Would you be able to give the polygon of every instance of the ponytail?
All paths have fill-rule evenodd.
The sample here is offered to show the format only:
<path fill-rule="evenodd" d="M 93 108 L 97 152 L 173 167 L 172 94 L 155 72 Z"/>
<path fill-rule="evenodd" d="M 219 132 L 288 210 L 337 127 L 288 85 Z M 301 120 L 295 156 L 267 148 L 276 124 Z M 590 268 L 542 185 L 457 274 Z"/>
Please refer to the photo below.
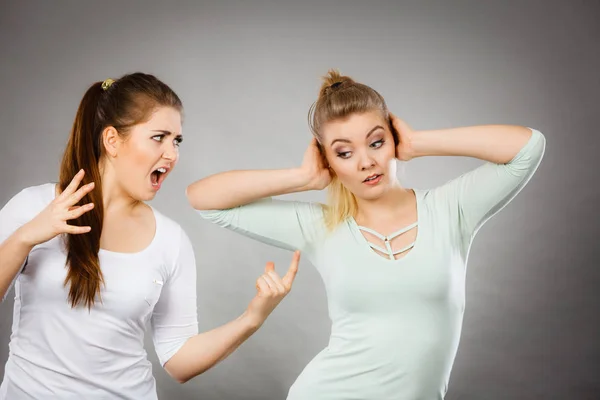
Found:
<path fill-rule="evenodd" d="M 76 219 L 69 222 L 74 225 L 91 227 L 90 233 L 82 235 L 67 235 L 67 258 L 68 272 L 64 284 L 69 286 L 69 302 L 73 308 L 80 303 L 90 308 L 100 296 L 101 285 L 104 281 L 99 262 L 100 239 L 102 231 L 104 213 L 101 180 L 98 163 L 100 157 L 101 135 L 98 117 L 98 105 L 104 93 L 101 82 L 97 82 L 88 89 L 80 103 L 66 148 L 63 157 L 60 169 L 59 185 L 61 192 L 65 190 L 77 172 L 82 169 L 86 172 L 82 184 L 96 182 L 94 189 L 84 196 L 78 205 L 94 203 L 94 208 Z"/>

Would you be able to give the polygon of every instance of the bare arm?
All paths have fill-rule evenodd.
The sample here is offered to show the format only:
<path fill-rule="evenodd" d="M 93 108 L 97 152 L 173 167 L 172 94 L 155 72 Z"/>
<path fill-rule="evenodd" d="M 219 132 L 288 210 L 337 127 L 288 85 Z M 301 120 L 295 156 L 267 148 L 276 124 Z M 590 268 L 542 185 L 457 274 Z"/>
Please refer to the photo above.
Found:
<path fill-rule="evenodd" d="M 212 330 L 201 333 L 187 340 L 183 346 L 164 366 L 165 370 L 180 383 L 185 383 L 190 379 L 206 371 L 227 357 L 234 351 L 254 333 L 258 330 L 259 326 L 248 317 L 246 313 L 228 323 Z"/>
<path fill-rule="evenodd" d="M 301 191 L 306 184 L 306 180 L 302 177 L 300 169 L 283 169 L 281 170 L 243 170 L 229 171 L 216 174 L 192 183 L 187 189 L 186 194 L 192 206 L 199 210 L 225 209 L 247 204 L 262 198 Z"/>
<path fill-rule="evenodd" d="M 459 156 L 472 157 L 498 164 L 505 164 L 511 161 L 530 139 L 532 134 L 531 129 L 522 126 L 504 125 L 488 125 L 435 130 L 414 131 L 403 121 L 393 116 L 392 121 L 400 136 L 400 143 L 397 148 L 397 154 L 400 159 L 407 160 L 418 157 L 429 156 Z"/>
<path fill-rule="evenodd" d="M 330 179 L 329 172 L 325 167 L 314 139 L 305 154 L 302 166 L 298 168 L 274 170 L 243 170 L 222 172 L 199 180 L 189 185 L 186 191 L 189 202 L 195 209 L 200 210 L 226 209 L 250 203 L 262 198 L 309 190 L 318 190 L 328 186 Z"/>
<path fill-rule="evenodd" d="M 260 328 L 268 316 L 290 291 L 297 272 L 300 256 L 300 252 L 295 252 L 288 271 L 284 277 L 280 278 L 274 270 L 274 263 L 268 263 L 265 269 L 265 273 L 257 279 L 257 294 L 244 314 L 236 319 L 218 328 L 197 335 L 187 340 L 183 346 L 165 363 L 164 367 L 171 376 L 175 378 L 178 382 L 183 383 L 209 369 L 227 357 Z"/>
<path fill-rule="evenodd" d="M 19 230 L 7 238 L 0 246 L 0 298 L 4 298 L 11 284 L 20 270 L 28 256 L 29 253 L 33 247 L 33 245 L 27 243 L 24 239 L 21 230 Z"/>

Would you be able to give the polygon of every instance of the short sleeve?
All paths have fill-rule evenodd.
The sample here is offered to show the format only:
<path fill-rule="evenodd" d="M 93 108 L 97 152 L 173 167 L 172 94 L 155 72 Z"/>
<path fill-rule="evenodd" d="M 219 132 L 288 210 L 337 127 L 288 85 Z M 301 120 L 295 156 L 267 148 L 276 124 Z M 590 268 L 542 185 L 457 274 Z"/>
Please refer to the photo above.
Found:
<path fill-rule="evenodd" d="M 196 279 L 196 263 L 192 244 L 184 231 L 180 228 L 179 247 L 178 254 L 174 263 L 172 271 L 165 283 L 159 299 L 154 308 L 151 320 L 151 326 L 154 344 L 157 355 L 162 366 L 183 346 L 188 339 L 198 334 Z"/>
<path fill-rule="evenodd" d="M 11 198 L 0 211 L 0 243 L 2 243 L 12 235 L 16 231 L 25 224 L 32 218 L 31 211 L 33 207 L 31 196 L 31 188 L 27 188 L 22 190 Z M 4 301 L 11 288 L 28 261 L 26 259 L 20 270 L 11 283 L 2 301 Z"/>

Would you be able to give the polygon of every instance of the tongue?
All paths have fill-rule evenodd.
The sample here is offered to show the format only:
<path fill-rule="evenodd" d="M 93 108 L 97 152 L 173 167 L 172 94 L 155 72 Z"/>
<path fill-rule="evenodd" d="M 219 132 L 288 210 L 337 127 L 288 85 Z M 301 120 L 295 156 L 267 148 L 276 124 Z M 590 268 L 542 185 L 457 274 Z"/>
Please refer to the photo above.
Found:
<path fill-rule="evenodd" d="M 156 186 L 158 183 L 159 177 L 159 173 L 156 171 L 154 171 L 151 175 L 151 177 L 152 185 Z"/>

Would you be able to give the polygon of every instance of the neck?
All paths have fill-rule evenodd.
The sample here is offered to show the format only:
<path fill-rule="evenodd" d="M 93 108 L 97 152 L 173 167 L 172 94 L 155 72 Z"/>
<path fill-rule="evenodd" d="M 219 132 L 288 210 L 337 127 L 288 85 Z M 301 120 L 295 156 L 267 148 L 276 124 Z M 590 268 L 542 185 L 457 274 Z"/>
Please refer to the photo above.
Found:
<path fill-rule="evenodd" d="M 357 199 L 358 212 L 354 219 L 363 223 L 368 223 L 393 219 L 403 212 L 400 211 L 405 209 L 404 205 L 412 200 L 413 192 L 411 189 L 405 189 L 398 184 L 394 186 L 379 198 L 370 200 L 361 199 Z"/>
<path fill-rule="evenodd" d="M 100 163 L 99 168 L 101 179 L 103 200 L 103 204 L 105 215 L 118 213 L 119 214 L 131 212 L 139 206 L 142 202 L 132 197 L 125 191 L 124 191 L 116 178 L 116 173 L 110 164 L 104 163 Z"/>

